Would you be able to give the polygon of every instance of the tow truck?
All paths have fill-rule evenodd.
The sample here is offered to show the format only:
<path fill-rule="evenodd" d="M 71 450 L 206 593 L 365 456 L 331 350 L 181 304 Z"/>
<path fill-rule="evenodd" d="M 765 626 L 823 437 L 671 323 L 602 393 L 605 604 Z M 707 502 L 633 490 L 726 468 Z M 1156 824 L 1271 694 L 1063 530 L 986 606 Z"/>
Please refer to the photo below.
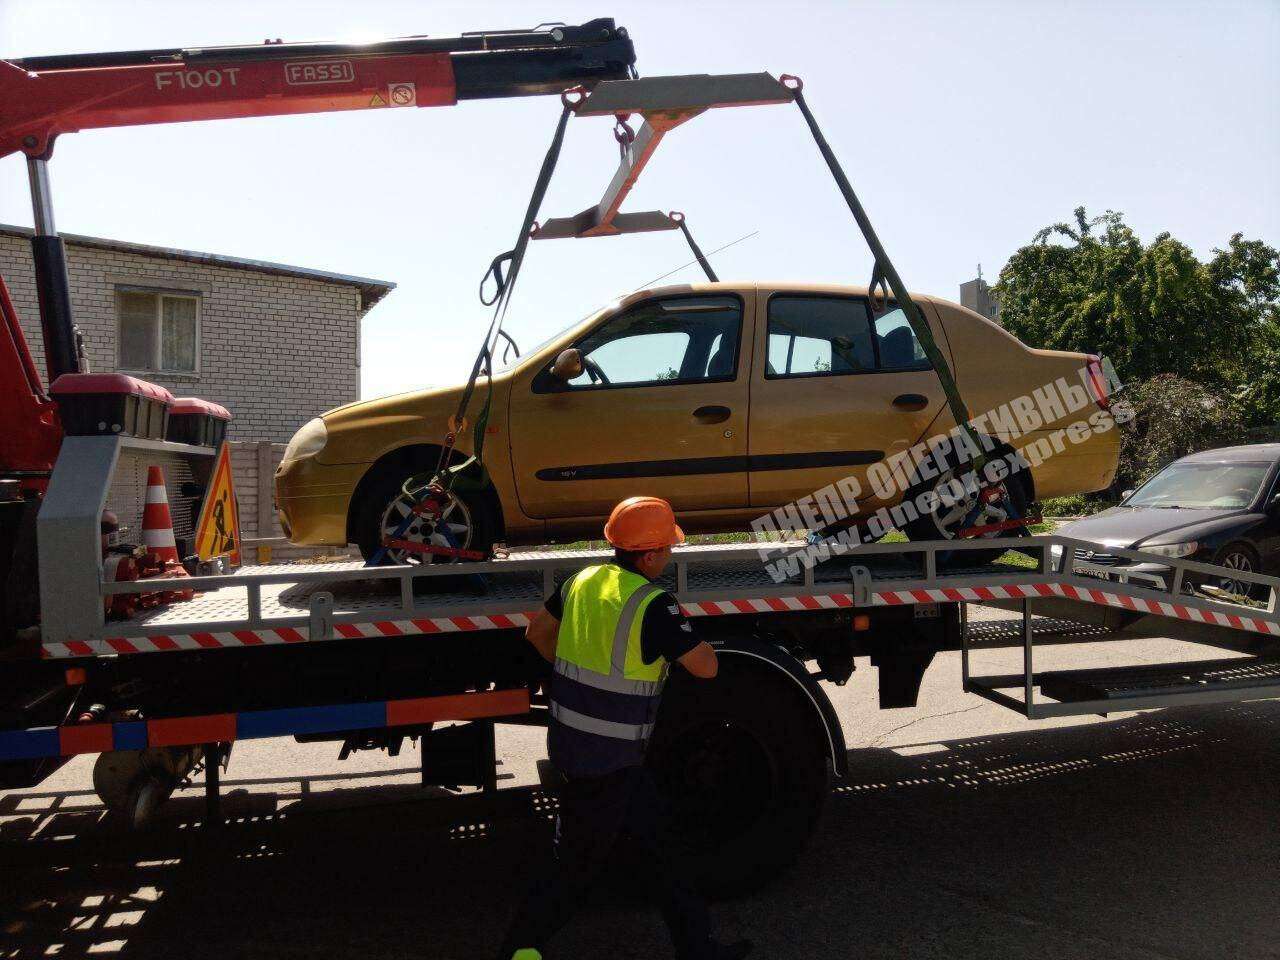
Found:
<path fill-rule="evenodd" d="M 546 724 L 546 666 L 522 637 L 532 611 L 573 572 L 609 556 L 594 550 L 539 549 L 466 564 L 276 564 L 219 574 L 115 580 L 103 569 L 103 511 L 137 515 L 139 497 L 119 477 L 143 464 L 157 465 L 203 495 L 217 443 L 174 441 L 146 427 L 71 430 L 70 392 L 52 399 L 38 375 L 8 296 L 1 296 L 0 374 L 7 399 L 0 417 L 0 583 L 4 586 L 0 660 L 0 789 L 34 786 L 74 755 L 97 755 L 93 785 L 106 808 L 140 826 L 176 787 L 202 770 L 209 828 L 220 822 L 220 777 L 236 741 L 274 736 L 339 744 L 343 753 L 418 745 L 423 783 L 497 792 L 495 726 Z M 990 540 L 864 544 L 822 564 L 797 564 L 790 576 L 776 577 L 777 563 L 807 549 L 801 541 L 680 547 L 663 581 L 721 655 L 720 675 L 694 687 L 673 676 L 648 757 L 675 804 L 676 837 L 701 878 L 720 888 L 753 888 L 793 862 L 815 826 L 833 778 L 846 772 L 851 754 L 825 687 L 846 683 L 862 656 L 877 670 L 881 708 L 913 707 L 927 666 L 940 651 L 960 651 L 963 689 L 1034 719 L 1280 697 L 1278 579 L 1233 571 L 1270 599 L 1245 603 L 1183 588 L 1222 572 L 1204 564 L 1161 557 L 1172 572 L 1166 585 L 1102 582 L 1088 575 L 1084 543 L 1051 535 L 1013 540 L 1022 562 L 991 558 Z M 36 58 L 0 63 L 0 152 L 27 156 L 36 225 L 33 249 L 49 380 L 84 376 L 49 192 L 48 163 L 56 135 L 95 127 L 315 111 L 445 105 L 467 98 L 579 92 L 566 106 L 587 117 L 645 104 L 659 125 L 624 139 L 622 165 L 601 205 L 541 228 L 551 237 L 680 227 L 679 220 L 620 214 L 621 200 L 666 128 L 712 106 L 786 101 L 788 87 L 763 76 L 637 79 L 630 38 L 610 20 L 586 24 L 363 45 L 291 44 Z M 1047 671 L 1036 668 L 1036 613 L 1088 620 L 1100 614 L 1157 624 L 1161 634 L 1220 646 L 1245 656 L 1126 669 Z M 1013 605 L 1022 612 L 1022 671 L 980 676 L 972 670 L 968 603 Z M 192 598 L 154 605 L 112 602 L 156 593 Z"/>

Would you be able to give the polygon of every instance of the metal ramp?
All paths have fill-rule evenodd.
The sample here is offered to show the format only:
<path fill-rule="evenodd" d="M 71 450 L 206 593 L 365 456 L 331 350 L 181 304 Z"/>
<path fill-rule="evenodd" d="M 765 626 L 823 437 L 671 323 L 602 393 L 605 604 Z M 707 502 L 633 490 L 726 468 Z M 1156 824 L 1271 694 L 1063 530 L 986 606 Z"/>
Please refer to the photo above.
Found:
<path fill-rule="evenodd" d="M 1024 671 L 1014 674 L 973 676 L 970 668 L 975 635 L 966 618 L 961 631 L 963 689 L 1033 719 L 1072 716 L 1085 716 L 1189 705 L 1247 701 L 1280 697 L 1280 656 L 1242 656 L 1228 659 L 1036 672 L 1034 658 L 1036 636 L 1030 602 L 1024 599 L 1021 626 Z"/>
<path fill-rule="evenodd" d="M 1033 675 L 1029 687 L 1024 674 L 970 677 L 965 681 L 965 690 L 1012 709 L 1032 719 L 1069 716 L 1105 715 L 1112 713 L 1190 705 L 1247 701 L 1280 697 L 1280 657 L 1241 657 L 1224 660 L 1045 672 Z M 1002 692 L 1021 688 L 1024 699 Z M 1053 702 L 1035 699 L 1035 690 Z"/>
<path fill-rule="evenodd" d="M 1280 657 L 1241 657 L 1197 663 L 1163 664 L 1122 668 L 1052 671 L 1041 674 L 1036 681 L 1043 696 L 1084 709 L 1111 703 L 1117 709 L 1140 709 L 1142 705 L 1154 699 L 1162 706 L 1168 705 L 1170 697 L 1179 697 L 1179 702 L 1204 703 L 1240 699 L 1268 698 L 1280 695 Z"/>

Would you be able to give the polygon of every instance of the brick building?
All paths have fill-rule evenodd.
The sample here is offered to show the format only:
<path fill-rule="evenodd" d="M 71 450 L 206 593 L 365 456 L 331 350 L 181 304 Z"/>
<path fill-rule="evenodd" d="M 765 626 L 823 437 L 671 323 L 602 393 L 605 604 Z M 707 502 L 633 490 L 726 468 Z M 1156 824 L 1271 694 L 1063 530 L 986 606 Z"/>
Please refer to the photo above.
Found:
<path fill-rule="evenodd" d="M 387 282 L 241 258 L 64 234 L 74 318 L 84 337 L 93 372 L 123 371 L 160 384 L 177 396 L 197 396 L 223 404 L 233 412 L 232 440 L 286 442 L 299 425 L 322 411 L 359 398 L 360 318 L 395 286 Z M 45 374 L 28 229 L 0 224 L 0 273 L 6 280 L 38 369 Z"/>

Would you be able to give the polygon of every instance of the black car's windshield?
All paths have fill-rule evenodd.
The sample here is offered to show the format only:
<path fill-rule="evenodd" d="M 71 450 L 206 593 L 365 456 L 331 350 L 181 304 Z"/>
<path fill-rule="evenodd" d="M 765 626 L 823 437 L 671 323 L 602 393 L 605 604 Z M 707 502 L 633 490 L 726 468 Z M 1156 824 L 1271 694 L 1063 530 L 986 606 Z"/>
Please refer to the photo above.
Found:
<path fill-rule="evenodd" d="M 1174 462 L 1158 473 L 1124 502 L 1124 506 L 1133 507 L 1223 509 L 1247 507 L 1255 498 L 1271 464 L 1263 462 L 1202 463 L 1192 462 Z"/>

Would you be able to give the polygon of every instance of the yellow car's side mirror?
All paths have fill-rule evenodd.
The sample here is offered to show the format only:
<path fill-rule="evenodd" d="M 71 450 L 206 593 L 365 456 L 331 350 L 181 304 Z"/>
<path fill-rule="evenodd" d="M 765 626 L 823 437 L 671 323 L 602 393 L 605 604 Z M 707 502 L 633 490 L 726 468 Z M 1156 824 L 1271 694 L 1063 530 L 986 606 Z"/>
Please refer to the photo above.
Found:
<path fill-rule="evenodd" d="M 560 353 L 551 366 L 550 373 L 556 378 L 566 383 L 580 376 L 584 369 L 583 361 L 579 350 L 575 348 L 568 348 Z"/>

